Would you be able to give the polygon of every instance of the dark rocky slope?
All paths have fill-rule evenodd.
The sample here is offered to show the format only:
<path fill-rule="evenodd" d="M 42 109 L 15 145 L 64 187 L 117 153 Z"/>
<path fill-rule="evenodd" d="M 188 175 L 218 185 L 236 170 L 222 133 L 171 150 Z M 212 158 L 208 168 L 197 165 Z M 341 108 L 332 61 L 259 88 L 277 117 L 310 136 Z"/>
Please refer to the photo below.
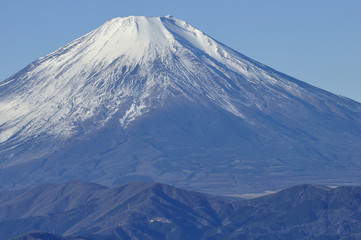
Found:
<path fill-rule="evenodd" d="M 31 239 L 34 230 L 43 231 L 37 235 L 41 240 L 60 239 L 84 239 L 88 240 L 151 239 L 287 239 L 359 239 L 361 235 L 361 187 L 345 187 L 331 188 L 314 185 L 299 185 L 270 195 L 248 200 L 232 200 L 183 190 L 162 184 L 154 183 L 132 183 L 110 188 L 84 182 L 73 181 L 63 185 L 44 185 L 24 191 L 1 192 L 0 197 L 0 239 L 10 239 L 23 234 L 19 239 Z M 46 232 L 56 235 L 47 235 Z"/>

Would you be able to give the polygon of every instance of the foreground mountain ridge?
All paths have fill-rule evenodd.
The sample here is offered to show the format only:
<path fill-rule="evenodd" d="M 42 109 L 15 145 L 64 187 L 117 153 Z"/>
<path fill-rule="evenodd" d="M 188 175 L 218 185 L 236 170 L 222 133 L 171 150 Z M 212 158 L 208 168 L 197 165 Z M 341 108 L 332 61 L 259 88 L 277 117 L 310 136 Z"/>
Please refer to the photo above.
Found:
<path fill-rule="evenodd" d="M 0 237 L 5 240 L 10 238 L 27 240 L 35 236 L 42 240 L 57 239 L 113 240 L 118 239 L 308 239 L 359 239 L 361 231 L 360 211 L 361 201 L 361 190 L 360 186 L 331 188 L 322 186 L 305 184 L 296 186 L 262 197 L 246 200 L 229 199 L 188 191 L 157 183 L 132 183 L 110 188 L 85 182 L 74 181 L 61 185 L 43 185 L 32 189 L 0 193 Z"/>
<path fill-rule="evenodd" d="M 36 185 L 42 182 L 63 182 L 70 179 L 85 179 L 108 185 L 114 185 L 132 180 L 141 181 L 158 181 L 213 193 L 230 194 L 269 190 L 271 186 L 277 189 L 298 183 L 307 182 L 334 184 L 350 183 L 356 185 L 359 181 L 361 134 L 361 104 L 319 89 L 278 72 L 243 55 L 218 42 L 185 22 L 170 16 L 153 18 L 132 16 L 110 20 L 93 31 L 29 65 L 24 69 L 0 83 L 0 177 L 2 189 L 13 189 Z"/>

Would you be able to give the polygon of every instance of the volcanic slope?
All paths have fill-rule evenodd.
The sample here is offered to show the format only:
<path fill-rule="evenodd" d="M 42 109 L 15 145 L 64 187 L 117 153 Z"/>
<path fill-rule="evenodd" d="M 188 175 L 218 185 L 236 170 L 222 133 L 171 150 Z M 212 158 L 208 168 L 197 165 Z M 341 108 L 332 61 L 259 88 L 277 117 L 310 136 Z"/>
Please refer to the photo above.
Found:
<path fill-rule="evenodd" d="M 63 182 L 70 179 L 83 179 L 107 185 L 114 185 L 130 181 L 155 181 L 215 194 L 233 194 L 264 191 L 306 182 L 325 184 L 361 183 L 358 173 L 361 169 L 361 104 L 312 86 L 276 71 L 245 56 L 218 42 L 187 23 L 171 16 L 163 17 L 130 17 L 112 19 L 93 31 L 48 55 L 37 60 L 9 78 L 0 83 L 0 189 L 22 188 L 44 182 Z"/>

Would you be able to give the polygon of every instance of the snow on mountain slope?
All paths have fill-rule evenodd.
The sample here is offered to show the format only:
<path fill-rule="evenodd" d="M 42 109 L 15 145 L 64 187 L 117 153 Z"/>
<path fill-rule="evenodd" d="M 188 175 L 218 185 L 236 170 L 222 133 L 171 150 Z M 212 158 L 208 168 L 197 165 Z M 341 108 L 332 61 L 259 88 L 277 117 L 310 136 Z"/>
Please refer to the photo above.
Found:
<path fill-rule="evenodd" d="M 204 141 L 223 138 L 230 143 L 223 149 L 225 161 L 235 161 L 239 158 L 263 159 L 250 168 L 260 168 L 262 161 L 268 162 L 262 167 L 268 166 L 269 158 L 278 167 L 284 167 L 285 158 L 299 158 L 302 166 L 309 164 L 304 159 L 314 155 L 325 160 L 336 154 L 336 159 L 348 160 L 347 167 L 360 156 L 352 153 L 361 143 L 361 104 L 332 94 L 287 76 L 244 56 L 213 39 L 187 23 L 170 16 L 164 17 L 130 17 L 112 19 L 95 30 L 48 55 L 37 60 L 21 71 L 0 83 L 0 166 L 5 169 L 36 160 L 45 161 L 74 162 L 99 161 L 103 152 L 111 151 L 113 155 L 102 162 L 110 161 L 108 168 L 130 157 L 137 148 L 129 139 L 146 144 L 157 157 L 174 162 L 174 158 L 188 159 L 199 155 L 199 163 L 204 167 L 196 171 L 212 172 L 221 165 L 203 166 L 204 150 L 208 145 Z M 171 178 L 167 172 L 160 171 L 153 160 L 144 161 L 146 155 L 132 160 L 132 165 L 137 165 L 135 173 L 167 181 Z M 104 140 L 114 139 L 115 145 L 86 156 L 88 140 L 98 147 L 101 135 Z M 70 156 L 74 149 L 67 147 L 73 140 L 82 147 L 83 151 L 77 158 Z M 181 148 L 180 143 L 191 141 L 182 154 L 173 152 Z M 197 137 L 201 139 L 198 143 L 201 147 L 197 150 L 192 144 Z M 332 138 L 345 137 L 346 142 L 340 143 Z M 187 139 L 171 139 L 184 134 Z M 311 148 L 318 140 L 320 149 Z M 301 168 L 298 163 L 289 168 L 296 169 Z M 157 142 L 150 143 L 145 137 Z M 67 166 L 66 172 L 73 167 Z M 290 150 L 283 151 L 282 146 Z M 350 147 L 345 145 L 351 141 Z"/>
<path fill-rule="evenodd" d="M 177 71 L 177 75 L 190 75 L 181 71 L 192 62 L 181 62 L 172 67 L 178 49 L 183 52 L 190 54 L 189 49 L 182 49 L 182 44 L 177 41 L 175 34 L 183 36 L 192 47 L 196 47 L 219 59 L 223 59 L 217 52 L 216 44 L 210 38 L 183 22 L 172 18 L 158 18 L 130 17 L 113 19 L 94 31 L 47 56 L 41 58 L 28 67 L 28 71 L 20 76 L 16 75 L 17 81 L 13 83 L 14 79 L 10 78 L 2 84 L 1 115 L 5 116 L 0 121 L 3 129 L 0 136 L 0 141 L 4 142 L 13 136 L 19 134 L 19 138 L 46 132 L 55 136 L 68 137 L 74 133 L 74 122 L 83 121 L 95 115 L 98 108 L 105 107 L 109 117 L 130 97 L 136 98 L 126 111 L 121 121 L 124 126 L 136 117 L 147 111 L 149 104 L 146 100 L 152 96 L 162 99 L 168 94 L 167 88 L 176 88 L 176 84 L 180 84 L 165 72 L 161 77 L 150 71 L 154 60 L 160 58 L 167 69 Z M 197 79 L 185 79 L 188 88 L 206 88 L 211 98 L 218 101 L 232 111 L 237 112 L 227 100 L 222 100 L 225 94 L 214 91 L 213 87 L 204 82 L 193 82 Z M 139 84 L 136 79 L 126 82 L 120 80 L 135 71 L 142 78 L 147 78 L 144 83 Z"/>
<path fill-rule="evenodd" d="M 181 91 L 191 97 L 200 93 L 237 116 L 244 117 L 237 107 L 232 104 L 232 97 L 228 94 L 235 86 L 241 87 L 238 81 L 227 82 L 230 74 L 216 66 L 220 64 L 244 77 L 243 81 L 249 81 L 253 84 L 262 83 L 272 90 L 277 85 L 283 87 L 286 93 L 302 97 L 304 90 L 292 82 L 283 82 L 267 73 L 229 49 L 221 45 L 195 28 L 180 20 L 171 17 L 163 18 L 129 17 L 110 20 L 99 28 L 49 55 L 41 58 L 28 67 L 27 73 L 9 79 L 2 84 L 0 112 L 3 117 L 0 120 L 1 129 L 0 142 L 4 142 L 14 136 L 21 138 L 45 132 L 58 137 L 68 137 L 74 134 L 74 124 L 88 119 L 95 115 L 100 108 L 104 107 L 108 118 L 130 98 L 131 103 L 120 120 L 124 126 L 148 110 L 154 100 L 161 102 L 170 93 L 168 89 L 175 91 Z M 214 79 L 209 78 L 212 69 L 202 72 L 202 66 L 198 66 L 193 62 L 197 59 L 201 60 L 225 76 Z M 160 73 L 152 71 L 153 63 L 157 58 L 166 70 Z M 252 96 L 244 96 L 249 104 L 261 107 L 257 99 Z M 135 79 L 124 81 L 127 75 L 135 73 L 145 82 Z M 101 125 L 106 118 L 97 124 Z"/>

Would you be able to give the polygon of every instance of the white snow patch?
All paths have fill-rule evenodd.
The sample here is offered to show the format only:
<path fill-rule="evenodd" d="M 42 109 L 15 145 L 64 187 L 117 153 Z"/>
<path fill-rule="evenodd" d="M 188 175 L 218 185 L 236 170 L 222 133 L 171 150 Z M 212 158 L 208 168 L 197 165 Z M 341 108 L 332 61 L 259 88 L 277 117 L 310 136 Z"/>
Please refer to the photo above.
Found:
<path fill-rule="evenodd" d="M 13 136 L 19 129 L 17 127 L 13 127 L 9 129 L 7 129 L 4 131 L 0 132 L 0 143 L 4 142 Z"/>
<path fill-rule="evenodd" d="M 160 218 L 156 218 L 150 219 L 147 221 L 150 223 L 158 222 L 163 223 L 171 223 L 171 220 L 164 218 L 158 217 Z"/>
<path fill-rule="evenodd" d="M 226 195 L 230 197 L 240 198 L 251 199 L 263 196 L 265 196 L 271 194 L 279 192 L 277 191 L 264 191 L 266 192 L 259 193 L 255 193 L 239 194 L 232 194 Z"/>

